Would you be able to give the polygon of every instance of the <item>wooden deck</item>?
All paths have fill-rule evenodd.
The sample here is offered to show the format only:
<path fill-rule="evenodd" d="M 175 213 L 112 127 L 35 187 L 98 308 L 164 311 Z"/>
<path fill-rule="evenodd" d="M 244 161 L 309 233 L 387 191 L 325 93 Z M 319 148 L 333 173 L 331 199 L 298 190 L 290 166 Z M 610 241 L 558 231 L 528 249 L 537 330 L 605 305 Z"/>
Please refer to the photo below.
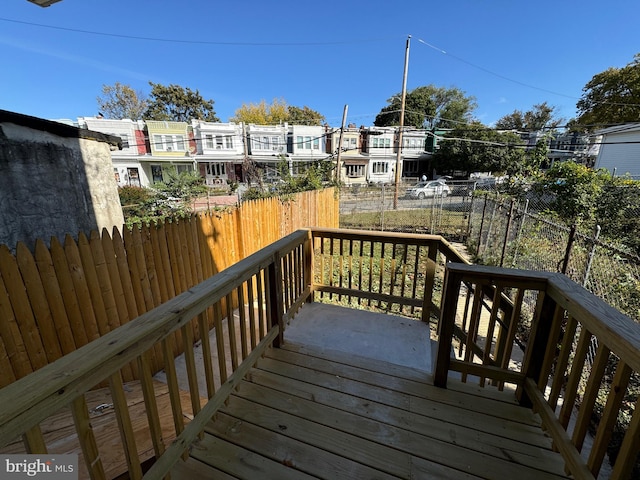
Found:
<path fill-rule="evenodd" d="M 176 465 L 172 472 L 171 479 L 214 478 L 266 478 L 289 479 L 324 478 L 328 479 L 437 478 L 462 479 L 466 478 L 525 479 L 565 478 L 563 458 L 551 450 L 551 441 L 540 428 L 540 419 L 528 409 L 516 405 L 512 392 L 503 392 L 450 381 L 448 390 L 434 387 L 431 376 L 422 371 L 343 353 L 288 344 L 279 349 L 270 348 L 233 393 L 227 403 L 207 426 L 203 437 L 192 446 L 189 459 Z"/>

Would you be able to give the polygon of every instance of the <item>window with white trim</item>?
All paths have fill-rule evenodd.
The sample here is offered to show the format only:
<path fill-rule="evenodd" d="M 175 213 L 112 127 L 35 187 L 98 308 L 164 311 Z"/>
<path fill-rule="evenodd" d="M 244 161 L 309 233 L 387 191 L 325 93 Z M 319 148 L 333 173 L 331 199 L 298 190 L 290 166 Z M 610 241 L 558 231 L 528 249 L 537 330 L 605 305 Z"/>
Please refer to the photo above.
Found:
<path fill-rule="evenodd" d="M 346 176 L 349 177 L 360 177 L 364 176 L 364 165 L 346 165 Z"/>
<path fill-rule="evenodd" d="M 383 162 L 379 161 L 377 162 L 373 162 L 372 165 L 372 173 L 377 174 L 389 173 L 389 163 L 387 162 Z"/>
<path fill-rule="evenodd" d="M 179 151 L 183 152 L 187 150 L 185 150 L 185 139 L 184 135 L 169 135 L 153 134 L 153 145 L 155 150 L 160 151 Z"/>
<path fill-rule="evenodd" d="M 213 176 L 217 176 L 226 175 L 226 168 L 225 163 L 217 162 L 209 162 L 206 166 L 206 171 L 207 175 Z"/>

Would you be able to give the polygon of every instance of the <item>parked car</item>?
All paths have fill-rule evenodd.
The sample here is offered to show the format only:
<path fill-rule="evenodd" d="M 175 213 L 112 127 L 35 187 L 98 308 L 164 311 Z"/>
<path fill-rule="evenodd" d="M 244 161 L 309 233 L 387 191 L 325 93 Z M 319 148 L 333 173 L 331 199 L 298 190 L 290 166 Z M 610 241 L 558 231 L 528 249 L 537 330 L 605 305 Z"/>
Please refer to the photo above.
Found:
<path fill-rule="evenodd" d="M 446 196 L 450 194 L 450 189 L 442 180 L 432 180 L 434 181 L 419 182 L 414 186 L 407 189 L 406 196 L 412 198 L 424 199 L 426 197 Z"/>

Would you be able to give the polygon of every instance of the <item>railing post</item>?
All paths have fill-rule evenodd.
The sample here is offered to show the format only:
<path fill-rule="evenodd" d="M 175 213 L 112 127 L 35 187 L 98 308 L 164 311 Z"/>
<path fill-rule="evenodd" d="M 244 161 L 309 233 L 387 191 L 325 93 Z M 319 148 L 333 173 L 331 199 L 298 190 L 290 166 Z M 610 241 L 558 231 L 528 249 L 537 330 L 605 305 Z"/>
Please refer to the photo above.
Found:
<path fill-rule="evenodd" d="M 421 320 L 424 322 L 429 322 L 431 311 L 433 296 L 433 291 L 435 283 L 436 267 L 437 257 L 439 250 L 439 243 L 433 243 L 429 243 L 427 264 L 426 268 L 425 289 L 423 297 L 422 313 Z"/>
<path fill-rule="evenodd" d="M 303 246 L 303 257 L 304 279 L 304 288 L 309 288 L 309 296 L 304 300 L 307 302 L 314 302 L 314 290 L 313 286 L 314 276 L 314 247 L 313 243 L 314 241 L 312 231 L 308 229 L 308 234 Z"/>
<path fill-rule="evenodd" d="M 457 306 L 462 280 L 462 274 L 458 273 L 453 273 L 447 269 L 445 275 L 445 286 L 443 292 L 443 303 L 438 330 L 438 345 L 436 359 L 436 364 L 434 370 L 434 385 L 442 388 L 446 388 L 452 350 L 451 346 L 457 310 Z"/>
<path fill-rule="evenodd" d="M 535 315 L 533 320 L 531 333 L 527 345 L 522 370 L 526 378 L 532 378 L 535 383 L 538 384 L 541 376 L 548 344 L 550 337 L 556 306 L 556 302 L 546 292 L 542 291 L 538 294 L 543 296 L 542 300 L 538 302 Z M 519 386 L 516 393 L 516 396 L 521 406 L 532 407 L 532 402 L 525 392 L 523 387 Z"/>
<path fill-rule="evenodd" d="M 278 336 L 274 338 L 273 345 L 277 348 L 284 343 L 283 337 L 284 333 L 284 312 L 282 278 L 281 257 L 278 251 L 273 256 L 273 258 L 267 269 L 267 284 L 268 318 L 270 323 L 269 328 L 273 327 L 276 322 L 279 326 L 279 331 Z"/>

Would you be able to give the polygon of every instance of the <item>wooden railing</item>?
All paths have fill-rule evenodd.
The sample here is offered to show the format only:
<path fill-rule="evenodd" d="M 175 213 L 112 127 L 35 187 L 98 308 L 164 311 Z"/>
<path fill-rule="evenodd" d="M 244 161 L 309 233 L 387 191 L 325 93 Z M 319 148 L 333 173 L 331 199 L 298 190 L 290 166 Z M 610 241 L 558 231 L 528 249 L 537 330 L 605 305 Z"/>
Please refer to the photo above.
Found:
<path fill-rule="evenodd" d="M 435 319 L 439 318 L 445 262 L 469 263 L 441 236 L 314 228 L 312 232 L 314 252 L 313 261 L 313 290 L 315 300 L 336 303 L 357 308 L 364 308 L 419 317 L 424 321 L 429 321 L 430 316 Z"/>
<path fill-rule="evenodd" d="M 451 371 L 459 372 L 463 381 L 475 382 L 484 387 L 506 388 L 513 387 L 521 404 L 532 406 L 542 419 L 544 427 L 565 459 L 568 471 L 576 478 L 593 478 L 598 476 L 616 422 L 626 430 L 610 478 L 619 479 L 629 478 L 640 447 L 640 410 L 638 404 L 640 361 L 640 326 L 561 274 L 512 270 L 490 267 L 448 264 L 434 381 L 436 385 L 445 387 Z M 588 454 L 581 455 L 587 433 L 595 424 L 596 432 L 594 442 Z M 519 359 L 519 348 L 514 342 L 527 346 Z M 535 305 L 530 315 L 526 311 L 526 304 Z M 531 318 L 531 325 L 522 325 Z M 506 296 L 513 301 L 503 301 Z"/>
<path fill-rule="evenodd" d="M 155 461 L 144 478 L 162 478 L 202 432 L 205 425 L 268 345 L 281 342 L 285 322 L 310 295 L 310 232 L 301 229 L 265 248 L 111 332 L 0 390 L 0 448 L 22 437 L 28 453 L 47 453 L 47 441 L 40 427 L 41 422 L 65 407 L 70 407 L 88 475 L 96 480 L 106 477 L 99 446 L 94 434 L 85 395 L 97 385 L 108 384 L 117 420 L 130 478 L 141 478 L 143 470 L 138 449 L 140 432 L 134 433 L 121 370 L 132 367 L 139 371 L 148 423 L 147 434 L 152 442 Z M 150 364 L 156 359 L 163 362 L 169 392 L 174 428 L 171 436 L 162 432 Z M 180 340 L 184 346 L 190 405 L 181 404 L 173 345 Z M 197 365 L 193 339 L 195 332 L 209 332 L 210 326 L 215 330 L 215 346 L 211 345 L 207 334 L 201 334 L 202 364 Z M 197 372 L 204 372 L 206 391 L 200 393 Z M 185 424 L 185 417 L 192 420 Z"/>

